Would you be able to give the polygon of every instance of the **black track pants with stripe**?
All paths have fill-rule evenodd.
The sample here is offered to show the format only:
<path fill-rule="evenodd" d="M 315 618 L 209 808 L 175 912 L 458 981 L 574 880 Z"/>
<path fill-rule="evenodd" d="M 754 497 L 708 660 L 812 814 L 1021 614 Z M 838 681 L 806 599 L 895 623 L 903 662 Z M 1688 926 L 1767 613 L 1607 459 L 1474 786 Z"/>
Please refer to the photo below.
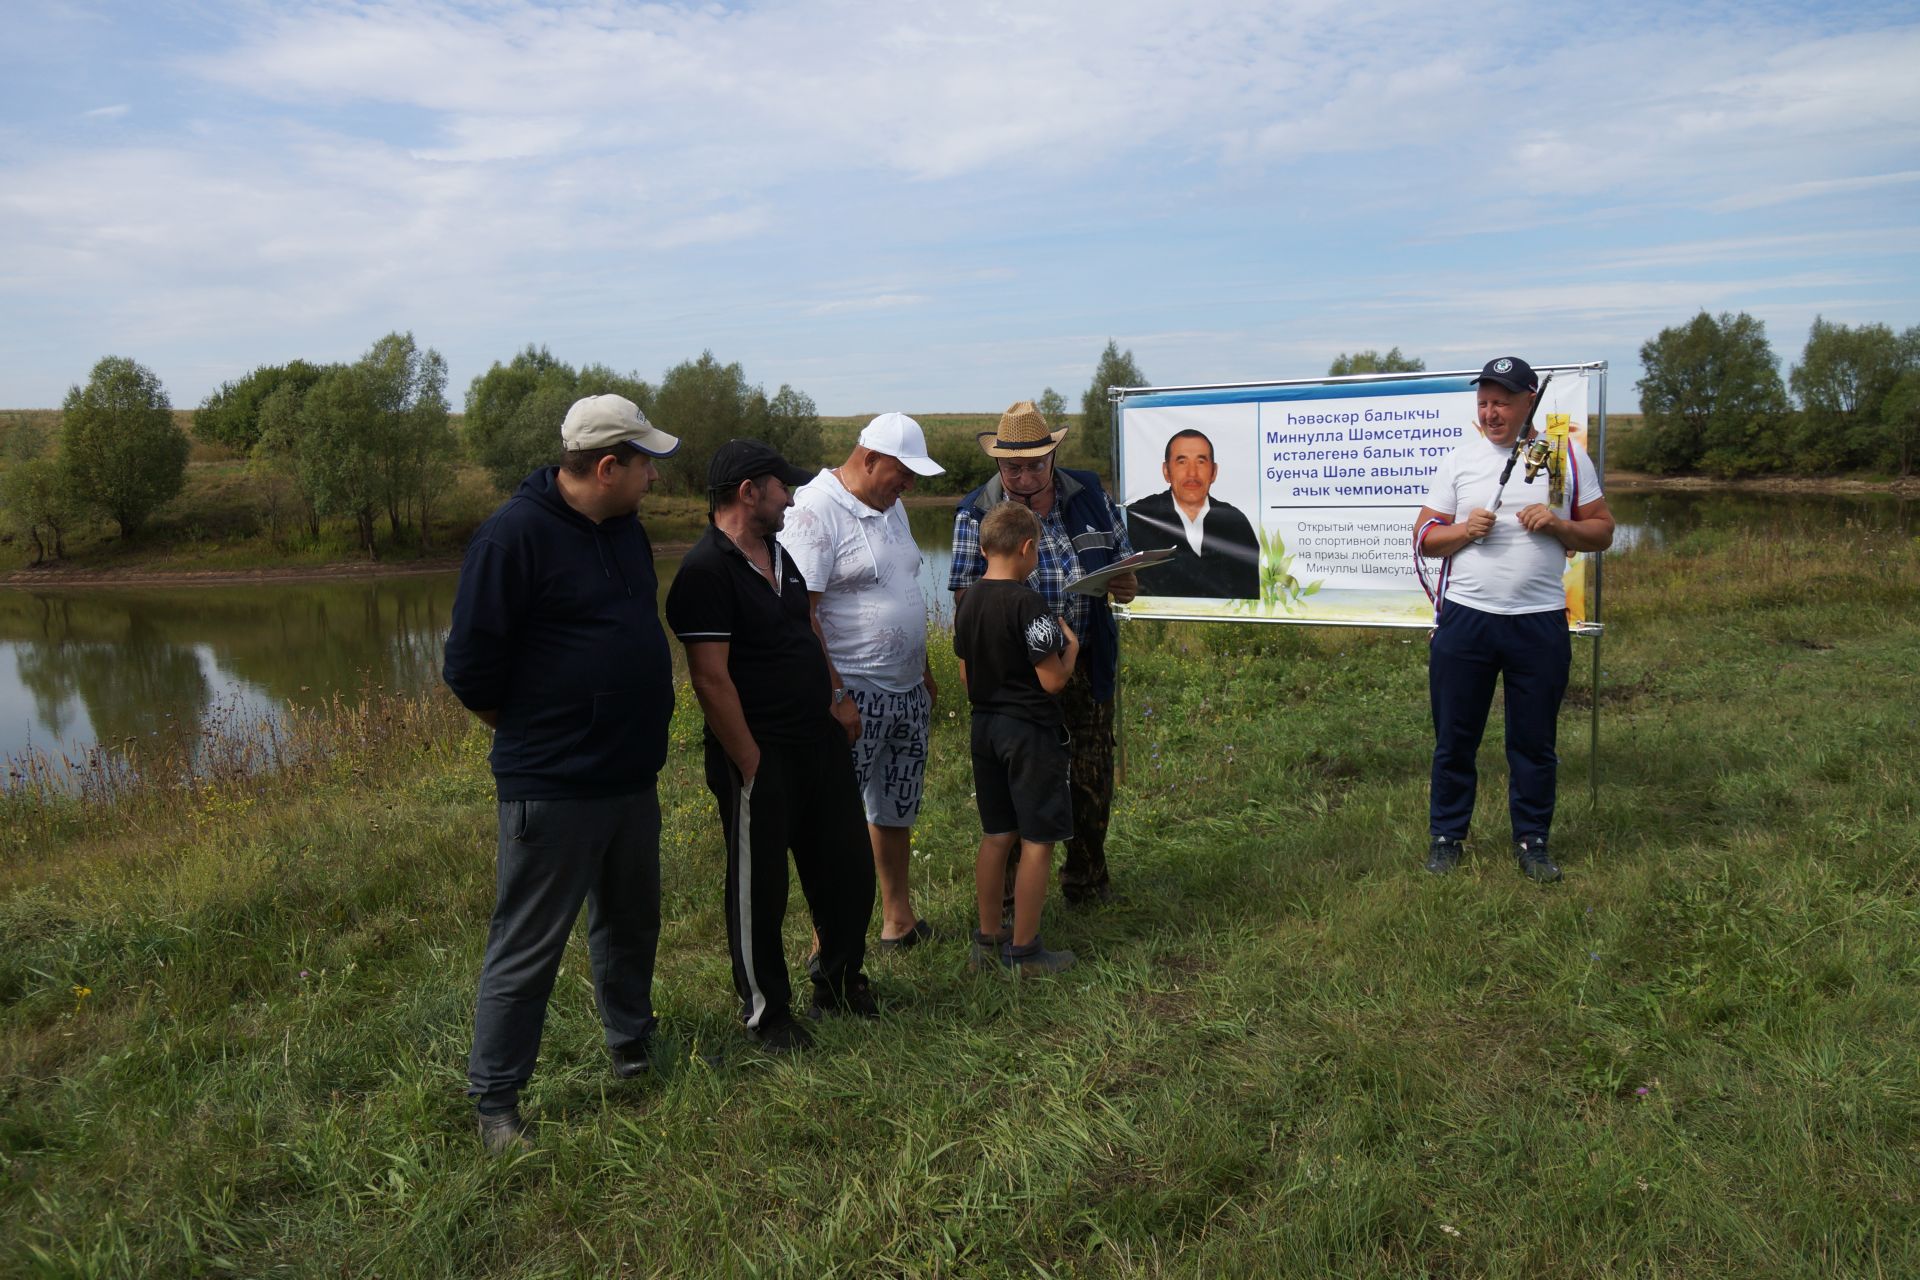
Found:
<path fill-rule="evenodd" d="M 822 947 L 814 982 L 835 992 L 861 970 L 875 893 L 875 875 L 863 807 L 845 738 L 837 723 L 831 722 L 819 741 L 807 744 L 761 743 L 761 762 L 751 785 L 743 787 L 738 771 L 715 739 L 706 737 L 706 779 L 719 807 L 726 850 L 726 917 L 734 980 L 747 1025 L 758 1028 L 767 1017 L 791 1014 L 791 990 L 781 936 L 788 899 L 787 853 L 789 849 Z"/>

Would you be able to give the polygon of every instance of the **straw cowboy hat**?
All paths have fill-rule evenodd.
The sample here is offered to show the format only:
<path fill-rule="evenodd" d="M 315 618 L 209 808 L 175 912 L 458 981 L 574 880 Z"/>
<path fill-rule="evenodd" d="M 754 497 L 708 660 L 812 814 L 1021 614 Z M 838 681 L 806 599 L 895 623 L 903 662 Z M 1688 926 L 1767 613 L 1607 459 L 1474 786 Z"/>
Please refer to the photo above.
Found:
<path fill-rule="evenodd" d="M 1068 427 L 1049 433 L 1046 419 L 1032 401 L 1020 401 L 1010 406 L 1001 417 L 996 432 L 979 433 L 977 439 L 987 455 L 994 458 L 1028 458 L 1044 456 L 1054 451 L 1067 433 Z"/>

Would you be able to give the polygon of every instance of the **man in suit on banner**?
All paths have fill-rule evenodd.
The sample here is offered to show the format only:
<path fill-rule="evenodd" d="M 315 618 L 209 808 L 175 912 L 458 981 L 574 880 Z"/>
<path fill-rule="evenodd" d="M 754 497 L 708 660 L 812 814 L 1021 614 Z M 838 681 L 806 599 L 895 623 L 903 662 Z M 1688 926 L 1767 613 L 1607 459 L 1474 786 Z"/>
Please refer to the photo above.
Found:
<path fill-rule="evenodd" d="M 1170 488 L 1130 503 L 1127 516 L 1129 542 L 1138 549 L 1172 546 L 1176 554 L 1147 577 L 1144 594 L 1152 596 L 1246 599 L 1259 597 L 1259 550 L 1252 524 L 1242 512 L 1210 495 L 1218 470 L 1211 441 L 1198 430 L 1182 430 L 1166 443 L 1162 472 Z"/>

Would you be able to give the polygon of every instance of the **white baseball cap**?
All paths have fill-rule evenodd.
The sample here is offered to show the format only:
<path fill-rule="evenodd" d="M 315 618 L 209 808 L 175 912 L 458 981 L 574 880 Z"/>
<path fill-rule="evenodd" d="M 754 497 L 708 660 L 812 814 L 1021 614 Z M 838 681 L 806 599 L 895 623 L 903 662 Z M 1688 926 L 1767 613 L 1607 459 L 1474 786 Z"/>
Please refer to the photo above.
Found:
<path fill-rule="evenodd" d="M 602 448 L 627 442 L 650 456 L 661 458 L 671 456 L 680 446 L 680 439 L 656 428 L 630 399 L 614 394 L 601 394 L 578 399 L 569 409 L 561 429 L 563 447 L 570 452 Z"/>
<path fill-rule="evenodd" d="M 897 459 L 915 473 L 922 476 L 941 475 L 945 469 L 928 456 L 923 430 L 915 420 L 901 412 L 887 412 L 873 419 L 859 434 L 858 443 L 865 448 Z"/>

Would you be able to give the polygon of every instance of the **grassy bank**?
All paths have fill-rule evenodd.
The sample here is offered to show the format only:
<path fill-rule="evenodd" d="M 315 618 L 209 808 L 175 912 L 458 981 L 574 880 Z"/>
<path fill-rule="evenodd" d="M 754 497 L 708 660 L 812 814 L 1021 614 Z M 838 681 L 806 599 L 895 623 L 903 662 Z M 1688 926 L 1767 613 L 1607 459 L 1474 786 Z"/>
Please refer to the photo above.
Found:
<path fill-rule="evenodd" d="M 216 775 L 197 788 L 131 789 L 111 806 L 15 799 L 0 847 L 0 1270 L 10 1274 L 1017 1275 L 1905 1276 L 1920 1273 L 1920 1015 L 1914 776 L 1920 769 L 1920 544 L 1844 529 L 1754 542 L 1711 531 L 1609 561 L 1603 805 L 1588 808 L 1584 645 L 1562 734 L 1561 887 L 1535 889 L 1507 861 L 1500 786 L 1485 788 L 1468 866 L 1446 882 L 1422 874 L 1426 750 L 1422 638 L 1408 633 L 1151 624 L 1128 628 L 1125 713 L 1130 769 L 1115 819 L 1111 856 L 1131 903 L 1098 916 L 1051 914 L 1047 936 L 1084 960 L 1061 979 L 1018 984 L 966 973 L 955 941 L 870 965 L 898 1011 L 878 1026 L 828 1024 L 814 1056 L 780 1064 L 753 1056 L 732 1021 L 712 805 L 698 781 L 698 718 L 684 689 L 663 794 L 666 919 L 656 992 L 674 1059 L 653 1080 L 621 1086 L 606 1072 L 579 938 L 559 981 L 529 1108 L 542 1122 L 539 1153 L 504 1165 L 478 1157 L 461 1092 L 473 986 L 491 899 L 491 801 L 483 738 L 441 700 L 314 716 L 287 782 L 257 791 Z M 951 934 L 965 926 L 974 828 L 952 660 L 943 653 L 935 764 L 914 864 L 923 910 Z M 807 946 L 796 892 L 788 959 Z"/>

